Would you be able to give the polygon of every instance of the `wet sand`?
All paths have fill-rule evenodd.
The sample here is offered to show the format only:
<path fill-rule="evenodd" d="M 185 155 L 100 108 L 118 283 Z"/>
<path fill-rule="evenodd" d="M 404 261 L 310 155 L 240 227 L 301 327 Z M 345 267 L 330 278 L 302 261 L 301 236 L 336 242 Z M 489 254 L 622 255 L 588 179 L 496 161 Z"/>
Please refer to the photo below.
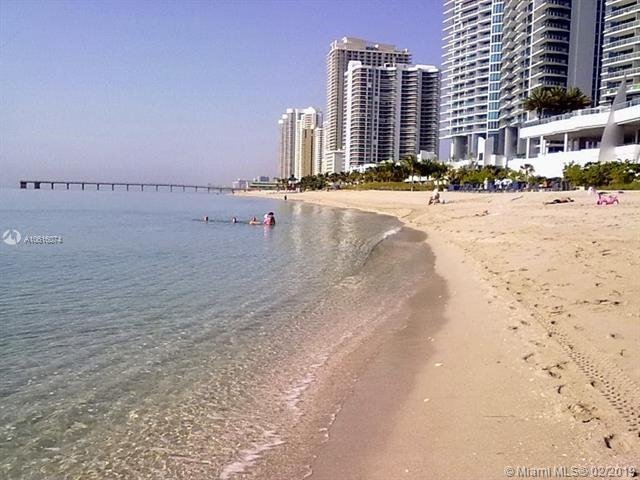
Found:
<path fill-rule="evenodd" d="M 640 193 L 623 193 L 621 205 L 598 207 L 586 192 L 571 192 L 574 204 L 542 205 L 558 193 L 493 194 L 443 194 L 445 205 L 426 206 L 428 194 L 421 192 L 365 192 L 343 191 L 290 194 L 288 198 L 337 207 L 354 208 L 395 215 L 411 227 L 424 231 L 436 258 L 435 269 L 442 282 L 424 286 L 424 294 L 413 299 L 404 328 L 389 335 L 358 377 L 329 432 L 329 440 L 317 449 L 311 478 L 329 480 L 411 478 L 507 478 L 511 467 L 523 474 L 546 468 L 626 467 L 640 459 L 640 263 Z"/>

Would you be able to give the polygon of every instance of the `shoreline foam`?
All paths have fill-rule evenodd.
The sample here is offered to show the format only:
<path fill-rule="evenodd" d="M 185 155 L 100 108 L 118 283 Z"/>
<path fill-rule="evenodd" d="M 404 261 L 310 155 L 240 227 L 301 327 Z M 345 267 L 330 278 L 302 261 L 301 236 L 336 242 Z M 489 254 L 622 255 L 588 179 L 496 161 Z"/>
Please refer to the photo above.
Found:
<path fill-rule="evenodd" d="M 637 276 L 640 226 L 640 195 L 627 192 L 619 208 L 597 208 L 586 193 L 575 192 L 575 204 L 542 206 L 554 193 L 529 194 L 516 198 L 512 195 L 444 194 L 449 204 L 427 207 L 425 193 L 344 191 L 340 192 L 311 192 L 288 197 L 306 202 L 394 215 L 409 226 L 426 232 L 436 256 L 436 271 L 446 280 L 452 301 L 447 303 L 442 331 L 428 340 L 437 354 L 420 366 L 408 361 L 403 367 L 417 368 L 416 383 L 402 400 L 392 401 L 383 419 L 370 417 L 385 401 L 384 383 L 366 380 L 366 375 L 381 377 L 392 357 L 393 341 L 382 347 L 379 364 L 373 362 L 348 399 L 329 432 L 329 440 L 318 452 L 311 478 L 369 479 L 408 478 L 502 478 L 507 467 L 585 466 L 632 465 L 640 453 L 637 385 L 640 374 L 638 346 L 640 332 Z M 367 436 L 357 429 L 366 419 L 380 423 L 383 434 Z M 372 404 L 348 410 L 360 394 Z"/>

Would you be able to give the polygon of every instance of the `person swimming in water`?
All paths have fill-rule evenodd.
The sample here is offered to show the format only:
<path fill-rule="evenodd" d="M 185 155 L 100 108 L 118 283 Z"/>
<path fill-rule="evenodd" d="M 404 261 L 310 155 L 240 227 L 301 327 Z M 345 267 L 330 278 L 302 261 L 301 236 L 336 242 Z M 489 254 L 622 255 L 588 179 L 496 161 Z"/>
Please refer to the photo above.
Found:
<path fill-rule="evenodd" d="M 258 218 L 254 216 L 250 219 L 249 224 L 252 225 L 258 225 L 261 223 L 256 219 Z"/>
<path fill-rule="evenodd" d="M 231 223 L 235 223 L 234 224 L 238 222 L 237 218 L 234 216 L 233 218 L 232 216 Z"/>
<path fill-rule="evenodd" d="M 204 216 L 203 218 L 203 222 L 206 223 L 210 222 L 209 221 L 209 217 L 208 216 Z"/>
<path fill-rule="evenodd" d="M 273 212 L 270 212 L 266 214 L 265 215 L 263 223 L 266 225 L 274 226 L 276 223 L 275 217 Z"/>

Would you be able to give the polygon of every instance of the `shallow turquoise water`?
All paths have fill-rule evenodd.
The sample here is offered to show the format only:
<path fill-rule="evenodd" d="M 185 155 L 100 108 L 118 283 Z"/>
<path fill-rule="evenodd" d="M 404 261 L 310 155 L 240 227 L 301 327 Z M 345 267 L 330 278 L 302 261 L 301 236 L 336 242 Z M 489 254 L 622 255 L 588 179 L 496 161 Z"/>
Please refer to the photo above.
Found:
<path fill-rule="evenodd" d="M 398 229 L 396 219 L 280 201 L 229 197 L 202 193 L 39 191 L 0 190 L 0 231 L 19 230 L 24 242 L 13 246 L 0 241 L 0 266 L 3 283 L 0 294 L 0 478 L 165 478 L 189 478 L 189 473 L 207 472 L 231 479 L 235 470 L 224 469 L 249 445 L 277 445 L 285 435 L 284 426 L 312 370 L 328 356 L 325 339 L 331 334 L 349 335 L 349 321 L 328 325 L 325 314 L 345 302 L 355 305 L 365 296 L 354 288 L 386 290 L 382 276 L 364 285 L 357 276 L 374 248 L 389 233 Z M 243 220 L 274 210 L 278 223 L 274 228 L 229 223 L 232 214 Z M 24 239 L 32 234 L 61 236 L 61 244 L 25 244 Z M 193 220 L 208 214 L 210 223 Z"/>

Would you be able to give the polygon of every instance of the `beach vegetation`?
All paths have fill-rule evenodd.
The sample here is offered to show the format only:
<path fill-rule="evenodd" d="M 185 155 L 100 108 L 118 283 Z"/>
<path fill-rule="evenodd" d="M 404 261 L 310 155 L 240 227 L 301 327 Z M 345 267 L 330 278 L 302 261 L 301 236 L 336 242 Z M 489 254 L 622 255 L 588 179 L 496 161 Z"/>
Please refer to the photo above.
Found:
<path fill-rule="evenodd" d="M 615 162 L 592 162 L 588 163 L 583 166 L 573 163 L 566 165 L 563 171 L 563 177 L 574 186 L 592 186 L 602 188 L 633 189 L 640 189 L 640 164 L 629 161 L 617 161 Z"/>
<path fill-rule="evenodd" d="M 405 191 L 430 191 L 434 189 L 434 185 L 433 182 L 416 183 L 402 182 L 366 182 L 353 185 L 349 189 L 362 190 L 382 190 Z"/>
<path fill-rule="evenodd" d="M 419 160 L 414 156 L 404 158 L 401 162 L 395 163 L 391 161 L 384 162 L 362 171 L 356 171 L 306 176 L 299 181 L 297 185 L 302 191 L 309 190 L 338 189 L 359 189 L 418 191 L 431 190 L 437 186 L 442 187 L 449 185 L 482 189 L 484 185 L 490 184 L 490 189 L 495 187 L 496 181 L 506 182 L 504 186 L 511 183 L 523 186 L 539 185 L 545 181 L 544 177 L 535 176 L 532 165 L 525 165 L 519 170 L 513 170 L 506 168 L 494 166 L 480 166 L 475 163 L 461 168 L 457 168 L 435 160 Z"/>

